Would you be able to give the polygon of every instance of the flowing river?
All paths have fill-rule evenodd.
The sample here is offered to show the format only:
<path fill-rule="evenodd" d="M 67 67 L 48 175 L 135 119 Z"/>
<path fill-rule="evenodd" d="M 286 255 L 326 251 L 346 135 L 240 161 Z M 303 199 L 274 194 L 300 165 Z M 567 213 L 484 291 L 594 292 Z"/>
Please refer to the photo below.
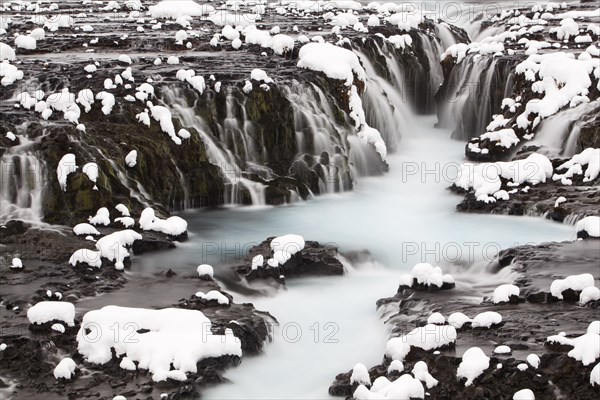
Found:
<path fill-rule="evenodd" d="M 194 274 L 197 265 L 208 261 L 215 266 L 217 278 L 227 282 L 229 265 L 235 263 L 248 247 L 270 236 L 292 233 L 303 235 L 305 239 L 336 243 L 342 252 L 369 250 L 372 261 L 354 263 L 344 277 L 316 278 L 289 280 L 287 290 L 257 294 L 239 287 L 227 287 L 236 302 L 253 302 L 259 310 L 269 311 L 280 323 L 273 329 L 273 340 L 260 356 L 244 358 L 241 366 L 225 372 L 231 383 L 219 385 L 204 392 L 205 398 L 215 399 L 326 398 L 328 387 L 337 373 L 348 370 L 358 361 L 370 366 L 379 362 L 387 337 L 386 329 L 375 308 L 376 299 L 393 295 L 397 289 L 399 277 L 419 261 L 439 265 L 456 277 L 457 287 L 466 286 L 483 296 L 490 294 L 497 285 L 511 281 L 508 272 L 492 275 L 485 272 L 485 265 L 500 249 L 520 244 L 567 240 L 574 238 L 574 228 L 535 217 L 515 217 L 456 213 L 455 206 L 462 198 L 447 191 L 457 166 L 463 159 L 464 144 L 449 139 L 450 131 L 432 128 L 435 117 L 417 117 L 410 134 L 402 138 L 397 151 L 387 159 L 391 170 L 382 177 L 360 178 L 353 192 L 319 197 L 313 200 L 282 207 L 189 211 L 182 214 L 189 222 L 190 240 L 175 250 L 144 257 L 134 263 L 129 274 L 135 276 L 128 288 L 109 295 L 87 299 L 79 303 L 78 310 L 93 309 L 109 304 L 148 307 L 170 306 L 176 299 L 194 294 L 194 281 L 190 279 L 176 285 L 169 281 L 146 285 L 144 278 L 168 267 L 181 275 Z"/>

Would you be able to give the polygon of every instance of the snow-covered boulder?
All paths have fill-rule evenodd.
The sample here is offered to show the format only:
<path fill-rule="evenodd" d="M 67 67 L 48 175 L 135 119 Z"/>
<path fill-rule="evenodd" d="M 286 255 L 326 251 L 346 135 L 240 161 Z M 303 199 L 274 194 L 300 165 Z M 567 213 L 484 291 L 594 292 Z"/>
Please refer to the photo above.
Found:
<path fill-rule="evenodd" d="M 455 285 L 455 281 L 453 276 L 449 274 L 443 274 L 441 267 L 435 267 L 427 263 L 418 263 L 412 268 L 411 273 L 401 276 L 400 281 L 400 287 L 410 287 L 417 290 L 444 290 L 453 288 Z"/>
<path fill-rule="evenodd" d="M 493 294 L 492 301 L 494 304 L 509 303 L 519 303 L 519 298 L 520 290 L 517 286 L 510 284 L 504 284 L 499 286 L 495 289 Z"/>
<path fill-rule="evenodd" d="M 214 274 L 214 270 L 212 266 L 207 264 L 202 264 L 197 267 L 197 272 L 200 278 L 204 280 L 212 280 Z"/>
<path fill-rule="evenodd" d="M 76 369 L 76 365 L 74 361 L 70 358 L 63 358 L 55 368 L 53 372 L 55 378 L 58 379 L 62 378 L 63 379 L 70 380 L 74 374 Z"/>
<path fill-rule="evenodd" d="M 198 362 L 209 357 L 218 357 L 226 355 L 242 356 L 241 341 L 235 337 L 230 329 L 226 329 L 224 335 L 212 334 L 210 321 L 201 311 L 171 308 L 157 310 L 108 306 L 98 310 L 90 311 L 84 315 L 81 327 L 77 335 L 78 351 L 88 363 L 105 364 L 113 358 L 113 348 L 120 354 L 137 363 L 139 369 L 147 369 L 152 375 L 152 379 L 157 382 L 169 379 L 185 380 L 187 372 L 196 372 Z M 138 333 L 142 330 L 149 330 L 152 334 Z M 109 331 L 115 334 L 104 334 Z"/>
<path fill-rule="evenodd" d="M 473 347 L 464 352 L 462 360 L 457 370 L 457 376 L 460 378 L 466 378 L 465 386 L 469 386 L 473 384 L 473 381 L 483 373 L 490 365 L 490 359 L 479 347 Z"/>
<path fill-rule="evenodd" d="M 27 313 L 27 316 L 31 324 L 43 324 L 54 321 L 60 321 L 65 323 L 69 326 L 74 326 L 75 308 L 72 303 L 60 301 L 43 301 L 36 304 L 29 309 Z"/>

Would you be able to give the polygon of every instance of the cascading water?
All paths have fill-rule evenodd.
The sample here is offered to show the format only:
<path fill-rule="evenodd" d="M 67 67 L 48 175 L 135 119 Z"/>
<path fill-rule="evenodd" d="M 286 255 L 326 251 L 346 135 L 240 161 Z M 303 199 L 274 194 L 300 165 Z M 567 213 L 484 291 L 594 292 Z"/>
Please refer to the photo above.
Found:
<path fill-rule="evenodd" d="M 233 151 L 225 148 L 210 133 L 205 121 L 195 112 L 194 107 L 187 106 L 181 101 L 183 94 L 180 88 L 170 84 L 162 92 L 163 101 L 174 113 L 180 119 L 183 126 L 189 128 L 194 128 L 199 134 L 202 141 L 206 147 L 207 155 L 211 163 L 219 167 L 226 186 L 225 205 L 241 204 L 242 195 L 241 190 L 245 189 L 249 194 L 253 205 L 262 206 L 266 205 L 265 194 L 265 187 L 262 183 L 249 180 L 243 176 Z M 246 143 L 246 136 L 237 124 L 237 118 L 231 117 L 233 102 L 228 95 L 227 117 L 220 129 L 224 136 L 235 135 L 243 138 L 243 142 Z M 249 156 L 254 153 L 248 151 L 249 145 L 244 145 L 244 153 Z"/>
<path fill-rule="evenodd" d="M 23 136 L 19 136 L 20 145 L 11 147 L 4 153 L 0 162 L 0 224 L 12 219 L 17 219 L 35 223 L 40 223 L 42 216 L 42 194 L 45 176 L 44 165 L 31 150 L 33 143 Z"/>
<path fill-rule="evenodd" d="M 534 138 L 526 143 L 527 146 L 540 146 L 539 152 L 551 157 L 571 157 L 578 152 L 578 141 L 582 126 L 590 119 L 582 117 L 593 112 L 600 106 L 600 101 L 594 101 L 589 103 L 585 103 L 573 108 L 569 108 L 558 113 L 542 121 L 536 129 L 536 134 Z"/>
<path fill-rule="evenodd" d="M 493 58 L 481 58 L 476 55 L 467 55 L 473 59 L 464 59 L 454 67 L 444 90 L 438 98 L 438 113 L 439 127 L 454 127 L 452 138 L 464 140 L 483 133 L 491 120 L 494 111 L 499 111 L 502 98 L 509 97 L 513 83 L 511 77 L 512 69 L 510 60 L 506 62 Z"/>

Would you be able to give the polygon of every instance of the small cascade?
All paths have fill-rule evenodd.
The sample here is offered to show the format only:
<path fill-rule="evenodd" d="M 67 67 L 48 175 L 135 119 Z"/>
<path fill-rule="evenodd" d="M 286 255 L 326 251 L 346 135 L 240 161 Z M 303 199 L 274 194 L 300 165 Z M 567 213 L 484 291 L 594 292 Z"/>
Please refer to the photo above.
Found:
<path fill-rule="evenodd" d="M 4 223 L 9 220 L 16 219 L 40 224 L 42 217 L 42 194 L 45 176 L 44 165 L 31 150 L 32 143 L 22 136 L 18 136 L 22 144 L 10 148 L 5 152 L 0 161 L 0 169 L 1 173 L 0 182 L 0 223 Z"/>
<path fill-rule="evenodd" d="M 438 94 L 438 126 L 443 127 L 450 127 L 454 128 L 452 135 L 453 139 L 467 140 L 486 131 L 487 126 L 491 120 L 493 114 L 500 111 L 500 107 L 503 99 L 509 97 L 513 86 L 512 73 L 514 60 L 497 58 L 481 58 L 476 55 L 469 55 L 454 67 L 448 80 Z"/>
<path fill-rule="evenodd" d="M 381 162 L 379 158 L 371 148 L 360 140 L 352 129 L 337 122 L 340 110 L 334 110 L 334 106 L 321 89 L 312 83 L 308 86 L 295 82 L 281 89 L 291 104 L 294 114 L 294 126 L 300 158 L 304 160 L 311 159 L 309 167 L 316 171 L 319 178 L 319 193 L 332 193 L 351 189 L 351 182 L 349 182 L 348 175 L 353 179 L 357 177 L 377 173 Z M 351 145 L 349 143 L 354 138 L 358 140 Z M 346 156 L 350 170 L 346 166 Z"/>
<path fill-rule="evenodd" d="M 238 138 L 244 143 L 243 148 L 233 146 L 234 150 L 223 147 L 221 143 L 229 143 L 218 139 L 210 134 L 210 130 L 205 121 L 196 112 L 193 106 L 188 106 L 181 101 L 184 96 L 180 88 L 172 85 L 163 88 L 162 97 L 166 105 L 181 122 L 184 127 L 193 128 L 199 133 L 201 141 L 204 143 L 209 161 L 220 169 L 225 185 L 224 205 L 244 204 L 244 190 L 248 192 L 252 206 L 262 206 L 266 205 L 265 185 L 259 182 L 252 181 L 243 176 L 243 172 L 238 165 L 237 153 L 246 156 L 255 154 L 247 150 L 251 147 L 247 144 L 247 136 L 242 128 L 238 124 L 238 119 L 234 117 L 233 110 L 234 104 L 232 96 L 227 96 L 227 117 L 219 129 L 224 139 L 231 138 Z M 186 186 L 184 177 L 181 185 Z"/>
<path fill-rule="evenodd" d="M 542 153 L 552 158 L 561 157 L 571 157 L 579 152 L 578 140 L 582 128 L 590 119 L 583 117 L 594 112 L 600 105 L 600 101 L 594 101 L 589 103 L 585 103 L 573 108 L 569 108 L 558 113 L 542 121 L 537 128 L 535 137 L 525 144 L 528 146 L 540 146 L 538 152 Z"/>

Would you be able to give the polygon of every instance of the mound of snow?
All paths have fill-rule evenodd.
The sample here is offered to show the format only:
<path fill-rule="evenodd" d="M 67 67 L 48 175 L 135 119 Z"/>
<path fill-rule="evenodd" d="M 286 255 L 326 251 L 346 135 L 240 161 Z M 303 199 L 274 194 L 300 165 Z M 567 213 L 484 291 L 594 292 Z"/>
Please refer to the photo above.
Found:
<path fill-rule="evenodd" d="M 20 258 L 13 258 L 11 262 L 11 268 L 14 269 L 22 269 L 23 267 L 23 266 L 22 262 Z"/>
<path fill-rule="evenodd" d="M 86 264 L 92 267 L 99 268 L 102 266 L 101 255 L 99 251 L 97 251 L 86 249 L 79 249 L 72 254 L 69 260 L 69 265 L 76 266 L 81 263 Z"/>
<path fill-rule="evenodd" d="M 514 296 L 519 297 L 520 291 L 519 287 L 511 284 L 504 284 L 497 287 L 494 291 L 493 295 L 492 300 L 494 304 L 505 303 L 509 302 L 511 297 Z"/>
<path fill-rule="evenodd" d="M 126 165 L 131 168 L 135 167 L 135 166 L 137 163 L 137 152 L 136 150 L 132 150 L 126 155 L 125 160 Z"/>
<path fill-rule="evenodd" d="M 513 400 L 535 400 L 535 396 L 533 392 L 529 389 L 523 389 L 516 392 L 513 396 Z"/>
<path fill-rule="evenodd" d="M 563 174 L 556 174 L 553 176 L 553 180 L 561 180 L 562 183 L 570 185 L 572 182 L 569 178 L 573 177 L 574 174 L 584 174 L 583 182 L 590 182 L 596 179 L 600 174 L 600 149 L 592 148 L 587 148 L 580 153 L 574 156 L 568 161 L 559 166 L 556 170 L 568 170 Z M 586 170 L 583 173 L 583 166 L 587 166 Z"/>
<path fill-rule="evenodd" d="M 140 227 L 144 230 L 151 230 L 173 236 L 179 236 L 187 231 L 187 222 L 179 216 L 172 216 L 165 220 L 155 216 L 155 211 L 151 208 L 147 208 L 142 211 L 139 222 Z"/>
<path fill-rule="evenodd" d="M 600 216 L 588 216 L 577 222 L 576 226 L 576 230 L 578 233 L 582 232 L 586 232 L 589 236 L 593 237 L 600 238 Z"/>
<path fill-rule="evenodd" d="M 228 305 L 230 302 L 228 298 L 219 291 L 215 290 L 212 290 L 207 293 L 199 292 L 195 293 L 195 297 L 201 298 L 207 301 L 217 301 L 218 304 L 223 305 Z"/>
<path fill-rule="evenodd" d="M 57 169 L 57 178 L 60 186 L 63 191 L 66 191 L 67 185 L 67 179 L 68 175 L 78 170 L 76 163 L 76 159 L 74 154 L 68 153 L 63 156 L 59 162 Z"/>
<path fill-rule="evenodd" d="M 467 380 L 464 386 L 470 386 L 476 378 L 480 376 L 485 370 L 489 368 L 490 363 L 490 359 L 479 347 L 474 347 L 469 349 L 463 354 L 461 362 L 457 370 L 457 376 L 460 378 L 466 378 Z"/>
<path fill-rule="evenodd" d="M 215 9 L 213 6 L 207 5 L 202 5 L 192 0 L 166 0 L 160 2 L 155 5 L 149 7 L 149 14 L 154 18 L 168 18 L 175 19 L 186 16 L 197 17 L 214 13 Z"/>
<path fill-rule="evenodd" d="M 172 308 L 157 310 L 108 306 L 99 310 L 91 311 L 85 314 L 77 337 L 79 353 L 89 362 L 97 364 L 105 364 L 112 359 L 112 349 L 118 357 L 124 355 L 133 362 L 137 362 L 140 369 L 146 369 L 153 374 L 152 378 L 156 382 L 171 378 L 185 381 L 187 372 L 197 372 L 197 363 L 203 359 L 227 355 L 242 356 L 241 343 L 230 329 L 226 329 L 224 336 L 212 334 L 210 321 L 201 311 Z M 149 332 L 138 333 L 143 329 Z M 118 332 L 114 332 L 116 326 Z"/>
<path fill-rule="evenodd" d="M 0 61 L 8 60 L 9 61 L 14 61 L 16 58 L 16 54 L 13 48 L 10 46 L 4 43 L 0 42 Z"/>
<path fill-rule="evenodd" d="M 312 70 L 322 72 L 330 78 L 345 81 L 347 86 L 351 86 L 354 80 L 354 74 L 360 80 L 364 81 L 366 77 L 365 71 L 361 65 L 357 56 L 350 50 L 327 43 L 310 43 L 305 45 L 300 49 L 299 56 L 298 67 Z"/>
<path fill-rule="evenodd" d="M 464 314 L 460 312 L 455 312 L 448 317 L 448 323 L 458 329 L 462 328 L 462 326 L 466 323 L 471 322 L 470 318 Z"/>
<path fill-rule="evenodd" d="M 509 346 L 503 345 L 499 346 L 497 346 L 494 350 L 494 354 L 511 354 L 512 350 Z"/>
<path fill-rule="evenodd" d="M 109 210 L 105 207 L 101 207 L 103 208 L 98 209 L 95 215 L 96 216 L 90 217 L 88 219 L 89 223 L 93 225 L 102 225 L 106 226 L 110 225 L 110 214 Z"/>
<path fill-rule="evenodd" d="M 37 42 L 35 38 L 33 36 L 29 35 L 20 35 L 15 38 L 15 47 L 30 50 L 35 50 L 37 46 Z"/>
<path fill-rule="evenodd" d="M 74 374 L 76 367 L 75 362 L 70 358 L 63 358 L 55 368 L 53 372 L 55 378 L 57 379 L 61 378 L 65 379 L 70 380 Z"/>
<path fill-rule="evenodd" d="M 74 234 L 79 236 L 83 235 L 87 236 L 88 235 L 100 235 L 100 233 L 95 227 L 90 224 L 86 223 L 81 223 L 76 225 L 73 229 Z"/>
<path fill-rule="evenodd" d="M 371 381 L 368 370 L 365 365 L 361 364 L 362 363 L 357 363 L 354 367 L 350 379 L 350 384 L 354 384 L 356 383 L 360 385 L 364 385 L 371 386 Z"/>
<path fill-rule="evenodd" d="M 142 236 L 133 230 L 127 229 L 128 230 L 118 231 L 103 237 L 98 240 L 95 245 L 101 256 L 102 257 L 115 262 L 115 268 L 121 271 L 124 267 L 123 261 L 130 255 L 127 249 L 137 240 L 141 240 Z"/>
<path fill-rule="evenodd" d="M 410 274 L 403 275 L 400 279 L 400 285 L 412 287 L 416 281 L 417 285 L 422 285 L 430 287 L 434 286 L 441 289 L 445 285 L 452 285 L 456 282 L 451 274 L 443 274 L 441 267 L 435 267 L 427 263 L 417 263 L 412 269 Z"/>
<path fill-rule="evenodd" d="M 489 328 L 502 322 L 502 317 L 499 313 L 492 311 L 487 311 L 477 315 L 472 321 L 472 328 Z"/>
<path fill-rule="evenodd" d="M 27 312 L 27 316 L 31 324 L 44 324 L 55 320 L 63 322 L 70 326 L 74 326 L 75 308 L 72 303 L 59 301 L 42 301 L 31 307 Z"/>
<path fill-rule="evenodd" d="M 563 296 L 562 294 L 565 290 L 570 289 L 576 291 L 581 291 L 590 286 L 594 286 L 594 276 L 588 273 L 587 274 L 573 275 L 566 277 L 568 278 L 554 280 L 551 285 L 550 290 L 552 296 L 556 297 L 562 300 Z"/>
<path fill-rule="evenodd" d="M 202 264 L 197 267 L 197 272 L 200 278 L 208 277 L 209 278 L 213 278 L 214 274 L 214 270 L 212 266 L 207 264 Z"/>
<path fill-rule="evenodd" d="M 418 361 L 414 366 L 412 372 L 413 376 L 420 381 L 425 383 L 428 389 L 437 386 L 438 380 L 436 379 L 429 373 L 427 364 L 423 361 Z"/>
<path fill-rule="evenodd" d="M 444 347 L 455 343 L 457 336 L 456 328 L 449 325 L 439 325 L 429 324 L 422 327 L 416 328 L 407 334 L 402 336 L 389 339 L 387 343 L 385 352 L 386 356 L 393 360 L 403 361 L 405 356 L 409 353 L 411 346 L 417 347 L 428 351 Z"/>
<path fill-rule="evenodd" d="M 591 286 L 584 288 L 580 294 L 580 304 L 584 305 L 591 301 L 596 301 L 600 300 L 600 289 L 594 286 Z"/>

